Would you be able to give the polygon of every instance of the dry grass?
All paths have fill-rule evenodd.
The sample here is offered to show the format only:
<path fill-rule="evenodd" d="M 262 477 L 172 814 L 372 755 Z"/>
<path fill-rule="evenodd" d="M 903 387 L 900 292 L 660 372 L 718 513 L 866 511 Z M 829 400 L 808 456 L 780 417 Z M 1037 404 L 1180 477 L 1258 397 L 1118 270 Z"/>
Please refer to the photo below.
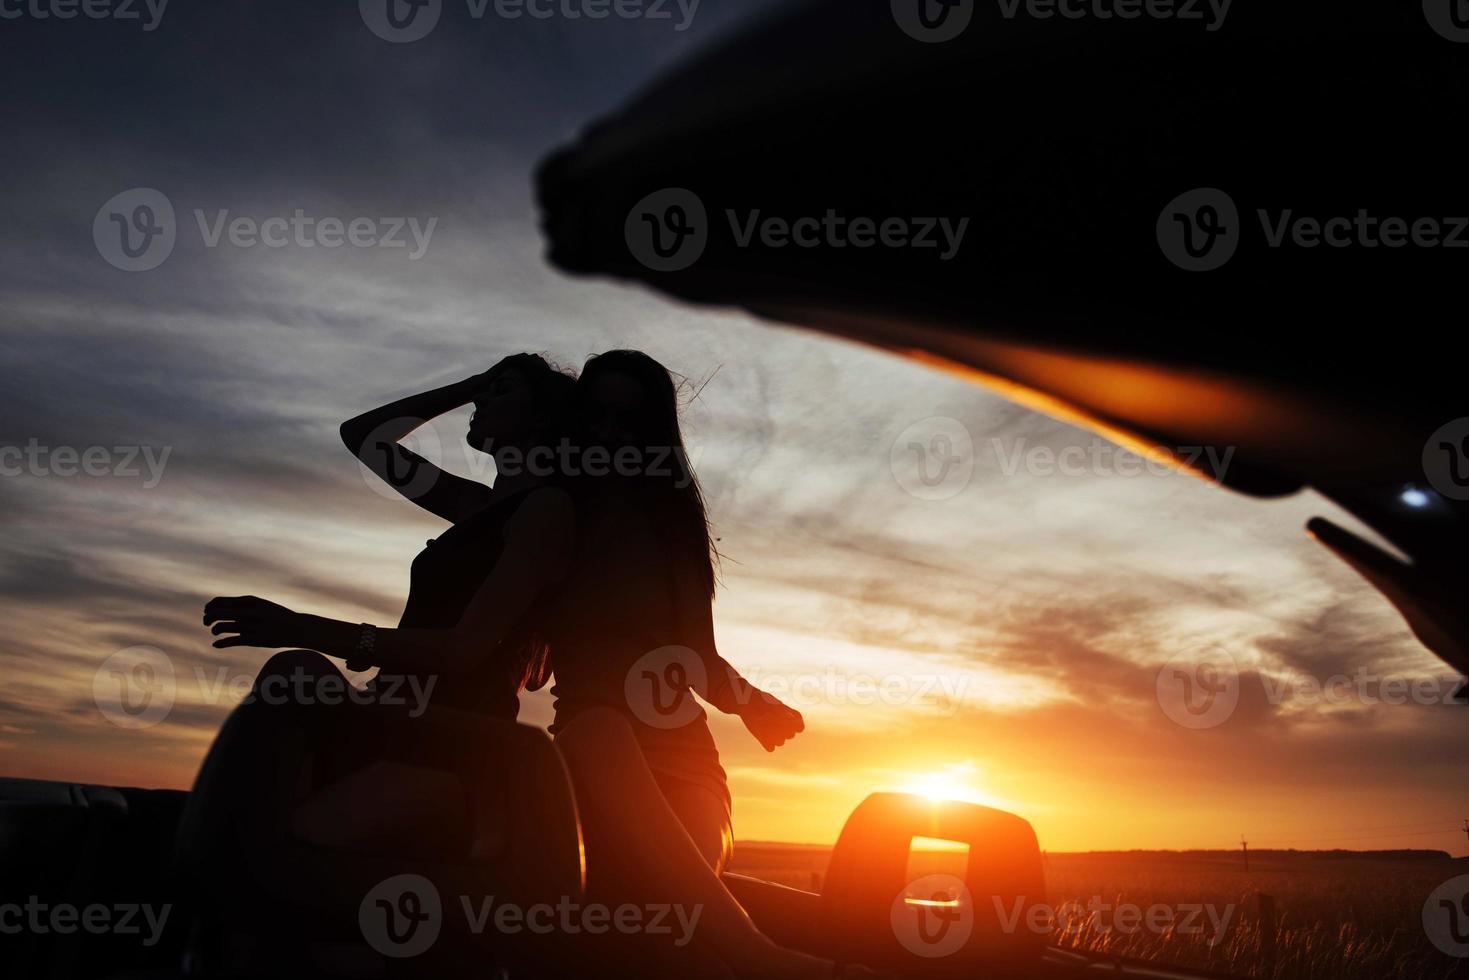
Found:
<path fill-rule="evenodd" d="M 1051 854 L 1045 860 L 1050 905 L 1058 911 L 1051 938 L 1057 946 L 1188 966 L 1240 976 L 1273 980 L 1442 980 L 1469 977 L 1469 961 L 1450 958 L 1434 948 L 1424 934 L 1421 917 L 1425 898 L 1441 882 L 1469 871 L 1467 863 L 1429 856 L 1267 852 L 1252 856 L 1247 871 L 1238 854 L 1208 853 Z M 737 849 L 733 870 L 802 888 L 817 889 L 830 851 L 823 848 L 747 845 Z M 1109 910 L 1125 904 L 1144 912 L 1152 907 L 1160 928 L 1129 928 Z M 1272 897 L 1275 908 L 1274 955 L 1269 952 L 1271 930 L 1261 921 L 1261 894 Z M 930 873 L 949 859 L 940 857 L 914 863 L 917 873 Z"/>
<path fill-rule="evenodd" d="M 1054 939 L 1057 945 L 1204 968 L 1241 976 L 1289 980 L 1424 980 L 1469 974 L 1461 962 L 1441 954 L 1426 940 L 1421 919 L 1424 901 L 1435 886 L 1463 871 L 1456 862 L 1428 859 L 1350 857 L 1345 855 L 1263 854 L 1252 857 L 1248 871 L 1237 855 L 1052 855 L 1047 858 L 1048 889 L 1054 903 L 1097 894 L 1145 907 L 1157 903 L 1176 909 L 1195 904 L 1209 905 L 1229 922 L 1216 939 L 1212 928 L 1186 933 L 1176 928 L 1126 933 L 1095 920 L 1081 921 L 1067 932 L 1059 921 Z M 1274 966 L 1268 950 L 1270 930 L 1261 923 L 1261 894 L 1273 897 L 1276 913 Z"/>

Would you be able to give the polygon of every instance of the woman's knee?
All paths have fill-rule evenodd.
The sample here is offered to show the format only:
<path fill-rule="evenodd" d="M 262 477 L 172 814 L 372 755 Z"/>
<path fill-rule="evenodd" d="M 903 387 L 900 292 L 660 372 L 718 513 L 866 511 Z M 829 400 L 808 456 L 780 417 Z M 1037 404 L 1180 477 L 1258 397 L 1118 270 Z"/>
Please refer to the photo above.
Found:
<path fill-rule="evenodd" d="M 330 660 L 320 653 L 306 650 L 289 650 L 273 654 L 258 672 L 252 687 L 251 700 L 268 704 L 301 703 L 318 700 L 319 689 L 324 682 L 333 683 L 333 677 L 345 684 L 345 678 Z"/>
<path fill-rule="evenodd" d="M 728 809 L 715 795 L 701 788 L 663 787 L 664 797 L 706 863 L 717 872 L 722 871 L 732 855 L 733 847 L 732 829 Z"/>

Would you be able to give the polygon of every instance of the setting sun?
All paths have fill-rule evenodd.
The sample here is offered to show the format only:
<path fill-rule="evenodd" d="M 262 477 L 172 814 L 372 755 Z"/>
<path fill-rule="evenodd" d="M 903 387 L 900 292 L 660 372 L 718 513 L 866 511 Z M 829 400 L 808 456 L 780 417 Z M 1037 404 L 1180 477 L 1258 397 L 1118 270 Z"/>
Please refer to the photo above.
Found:
<path fill-rule="evenodd" d="M 960 801 L 992 806 L 996 805 L 991 798 L 973 787 L 972 780 L 975 770 L 971 765 L 951 765 L 942 770 L 915 775 L 912 779 L 901 787 L 901 791 L 923 796 L 935 801 Z"/>

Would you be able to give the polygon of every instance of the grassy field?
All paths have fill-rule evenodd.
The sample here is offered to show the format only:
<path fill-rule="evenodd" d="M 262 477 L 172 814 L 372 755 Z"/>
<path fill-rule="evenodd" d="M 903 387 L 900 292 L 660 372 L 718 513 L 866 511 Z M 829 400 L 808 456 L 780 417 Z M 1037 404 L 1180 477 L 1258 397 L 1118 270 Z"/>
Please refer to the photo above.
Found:
<path fill-rule="evenodd" d="M 1265 852 L 1251 853 L 1247 870 L 1239 852 L 1155 852 L 1048 854 L 1045 859 L 1049 903 L 1054 913 L 1050 936 L 1053 945 L 1207 969 L 1239 976 L 1297 980 L 1434 980 L 1469 977 L 1469 962 L 1437 951 L 1425 934 L 1422 916 L 1428 894 L 1448 879 L 1469 873 L 1469 860 L 1455 860 L 1439 852 Z M 744 842 L 737 846 L 732 870 L 811 890 L 820 890 L 829 848 Z M 963 854 L 916 854 L 910 867 L 914 876 L 940 871 L 962 873 Z"/>

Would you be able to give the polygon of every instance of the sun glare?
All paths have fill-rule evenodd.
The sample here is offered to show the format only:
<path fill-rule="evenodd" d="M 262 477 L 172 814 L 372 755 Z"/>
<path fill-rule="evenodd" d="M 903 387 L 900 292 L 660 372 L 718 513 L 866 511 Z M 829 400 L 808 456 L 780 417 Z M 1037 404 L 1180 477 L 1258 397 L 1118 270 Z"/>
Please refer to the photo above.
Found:
<path fill-rule="evenodd" d="M 974 772 L 970 767 L 952 766 L 944 770 L 916 775 L 903 787 L 901 791 L 923 796 L 935 801 L 947 800 L 988 804 L 987 797 L 971 785 L 969 778 Z"/>

